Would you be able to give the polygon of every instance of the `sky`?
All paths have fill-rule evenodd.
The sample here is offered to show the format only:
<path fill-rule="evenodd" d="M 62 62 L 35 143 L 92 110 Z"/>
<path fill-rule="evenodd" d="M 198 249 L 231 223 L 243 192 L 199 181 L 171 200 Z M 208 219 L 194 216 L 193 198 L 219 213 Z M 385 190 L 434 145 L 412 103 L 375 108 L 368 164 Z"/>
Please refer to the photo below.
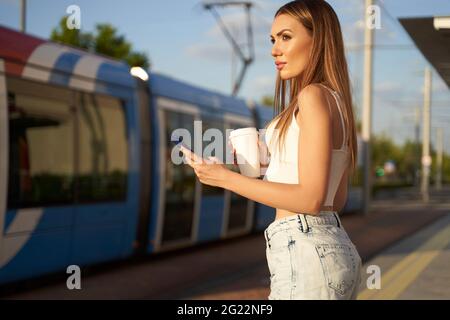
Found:
<path fill-rule="evenodd" d="M 111 22 L 133 45 L 135 50 L 146 52 L 150 58 L 152 70 L 192 84 L 230 95 L 232 91 L 232 79 L 238 75 L 243 64 L 232 56 L 232 48 L 211 12 L 203 9 L 202 0 L 124 0 L 27 0 L 27 32 L 42 38 L 47 38 L 62 16 L 66 15 L 68 5 L 77 4 L 81 10 L 81 31 L 93 31 L 97 23 Z M 385 133 L 399 144 L 407 139 L 414 140 L 415 108 L 422 110 L 424 69 L 429 65 L 396 18 L 443 15 L 450 15 L 450 0 L 373 0 L 381 9 L 381 28 L 375 31 L 375 48 L 373 56 L 373 83 L 372 130 L 373 134 Z M 269 38 L 273 16 L 277 9 L 289 1 L 269 0 L 254 0 L 251 16 L 255 48 L 255 60 L 249 67 L 237 97 L 258 101 L 265 95 L 273 96 L 276 72 L 273 60 Z M 364 42 L 364 0 L 328 0 L 338 15 L 343 33 L 351 79 L 356 114 L 359 119 L 362 112 L 363 52 L 360 47 Z M 444 151 L 450 154 L 450 91 L 433 68 L 432 94 L 432 122 L 431 143 L 435 141 L 437 127 L 444 127 Z M 246 41 L 246 17 L 243 8 L 217 8 L 221 18 L 247 54 Z M 19 0 L 0 0 L 0 24 L 15 29 L 19 28 Z"/>

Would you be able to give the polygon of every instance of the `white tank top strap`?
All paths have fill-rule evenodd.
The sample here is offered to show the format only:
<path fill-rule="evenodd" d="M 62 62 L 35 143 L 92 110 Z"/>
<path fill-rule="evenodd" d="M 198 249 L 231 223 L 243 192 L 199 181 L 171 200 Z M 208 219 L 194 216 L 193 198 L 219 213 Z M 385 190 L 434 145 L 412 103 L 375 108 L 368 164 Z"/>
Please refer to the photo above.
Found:
<path fill-rule="evenodd" d="M 344 148 L 346 145 L 346 133 L 343 116 L 340 101 L 340 97 L 338 93 L 330 88 L 320 83 L 319 84 L 329 90 L 333 96 L 335 98 L 339 113 L 343 132 L 343 140 L 340 150 L 344 149 Z"/>

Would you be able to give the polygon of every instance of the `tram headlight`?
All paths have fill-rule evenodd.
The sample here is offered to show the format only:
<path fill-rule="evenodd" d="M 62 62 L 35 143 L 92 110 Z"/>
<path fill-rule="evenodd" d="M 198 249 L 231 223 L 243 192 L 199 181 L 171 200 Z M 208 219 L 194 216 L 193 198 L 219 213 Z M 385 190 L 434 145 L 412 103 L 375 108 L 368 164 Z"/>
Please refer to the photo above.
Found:
<path fill-rule="evenodd" d="M 147 81 L 149 77 L 147 72 L 142 68 L 140 67 L 132 67 L 130 70 L 130 74 L 135 77 L 137 77 L 144 81 Z"/>

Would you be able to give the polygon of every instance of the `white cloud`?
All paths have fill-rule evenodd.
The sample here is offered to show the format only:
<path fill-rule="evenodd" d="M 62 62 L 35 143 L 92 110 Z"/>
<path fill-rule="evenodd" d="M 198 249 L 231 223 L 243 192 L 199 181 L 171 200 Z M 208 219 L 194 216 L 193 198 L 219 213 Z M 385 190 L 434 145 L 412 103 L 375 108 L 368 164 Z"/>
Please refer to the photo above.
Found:
<path fill-rule="evenodd" d="M 219 61 L 223 62 L 224 61 L 231 61 L 231 46 L 227 43 L 223 42 L 219 44 L 195 44 L 185 48 L 185 53 L 190 57 L 194 58 L 205 59 L 216 62 Z"/>

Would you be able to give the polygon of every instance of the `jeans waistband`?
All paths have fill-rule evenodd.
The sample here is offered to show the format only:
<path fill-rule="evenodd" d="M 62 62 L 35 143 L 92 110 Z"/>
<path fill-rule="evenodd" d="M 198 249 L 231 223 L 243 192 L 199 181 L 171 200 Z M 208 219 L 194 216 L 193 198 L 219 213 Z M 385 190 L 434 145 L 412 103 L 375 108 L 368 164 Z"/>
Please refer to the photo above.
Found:
<path fill-rule="evenodd" d="M 308 215 L 300 213 L 275 220 L 266 228 L 265 233 L 266 237 L 271 235 L 272 233 L 277 232 L 274 230 L 281 228 L 286 228 L 290 226 L 300 226 L 300 230 L 303 232 L 309 232 L 309 228 L 312 226 L 323 225 L 333 225 L 341 228 L 341 222 L 339 217 L 336 211 L 321 211 L 316 215 Z"/>

